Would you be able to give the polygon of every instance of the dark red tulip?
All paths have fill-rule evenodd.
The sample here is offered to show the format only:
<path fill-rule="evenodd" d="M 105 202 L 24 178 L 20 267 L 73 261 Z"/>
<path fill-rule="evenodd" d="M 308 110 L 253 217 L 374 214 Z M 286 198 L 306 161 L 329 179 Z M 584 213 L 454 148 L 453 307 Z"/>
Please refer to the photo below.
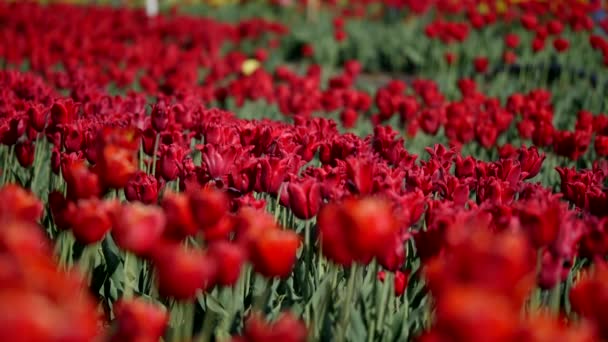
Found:
<path fill-rule="evenodd" d="M 24 140 L 26 141 L 18 142 L 15 146 L 15 154 L 20 165 L 25 168 L 29 168 L 33 165 L 35 156 L 35 152 L 36 146 L 29 140 Z"/>
<path fill-rule="evenodd" d="M 199 228 L 204 230 L 209 228 L 213 228 L 227 213 L 229 208 L 229 201 L 227 196 L 224 192 L 210 188 L 204 188 L 199 190 L 193 191 L 188 193 L 191 210 L 194 220 Z"/>
<path fill-rule="evenodd" d="M 45 129 L 47 122 L 48 110 L 41 106 L 31 106 L 27 112 L 29 125 L 37 132 L 41 132 Z"/>
<path fill-rule="evenodd" d="M 597 155 L 601 157 L 605 157 L 608 156 L 608 136 L 601 135 L 597 135 L 595 138 L 594 144 L 594 148 Z"/>
<path fill-rule="evenodd" d="M 156 132 L 161 132 L 165 130 L 167 126 L 172 120 L 173 118 L 170 117 L 172 113 L 167 107 L 163 101 L 159 101 L 152 109 L 151 116 L 151 122 L 152 126 Z"/>
<path fill-rule="evenodd" d="M 321 185 L 314 179 L 309 178 L 298 182 L 290 182 L 287 186 L 287 191 L 282 192 L 281 201 L 282 204 L 289 207 L 295 216 L 301 219 L 309 219 L 315 216 L 320 209 L 321 201 Z"/>
<path fill-rule="evenodd" d="M 124 190 L 126 199 L 129 201 L 139 201 L 145 204 L 157 203 L 159 186 L 158 182 L 155 177 L 142 171 L 139 171 L 132 175 L 132 176 L 125 186 Z"/>
<path fill-rule="evenodd" d="M 198 227 L 190 206 L 190 198 L 186 194 L 167 191 L 164 195 L 161 203 L 166 219 L 166 225 L 165 234 L 171 238 L 179 241 L 188 236 L 194 236 L 198 230 Z"/>
<path fill-rule="evenodd" d="M 569 41 L 564 38 L 561 38 L 561 37 L 554 40 L 553 45 L 556 51 L 561 52 L 559 53 L 566 51 L 569 47 Z"/>
<path fill-rule="evenodd" d="M 487 71 L 489 64 L 487 57 L 481 57 L 476 57 L 474 60 L 474 67 L 476 72 L 479 73 L 484 73 Z"/>
<path fill-rule="evenodd" d="M 167 182 L 177 179 L 182 169 L 182 162 L 188 151 L 176 144 L 171 144 L 169 145 L 162 145 L 160 149 L 160 158 L 158 164 L 158 175 L 164 178 Z"/>

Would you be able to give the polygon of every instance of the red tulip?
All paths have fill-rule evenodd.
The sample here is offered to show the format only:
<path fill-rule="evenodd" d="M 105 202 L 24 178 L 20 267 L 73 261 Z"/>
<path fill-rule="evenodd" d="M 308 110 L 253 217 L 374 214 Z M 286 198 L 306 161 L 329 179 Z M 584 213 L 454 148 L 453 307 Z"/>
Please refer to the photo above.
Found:
<path fill-rule="evenodd" d="M 300 245 L 300 238 L 294 231 L 284 230 L 276 227 L 271 229 L 267 229 L 254 238 L 253 245 L 251 252 L 251 261 L 255 271 L 267 277 L 276 277 L 285 278 L 289 276 L 296 261 L 296 253 Z"/>
<path fill-rule="evenodd" d="M 36 222 L 42 217 L 43 211 L 42 203 L 32 194 L 26 190 L 14 184 L 7 184 L 0 188 L 0 220 L 4 221 L 15 220 L 29 222 Z"/>
<path fill-rule="evenodd" d="M 199 228 L 204 230 L 212 227 L 219 223 L 222 218 L 226 215 L 229 207 L 229 203 L 228 198 L 224 192 L 210 188 L 204 188 L 199 190 L 189 192 L 188 197 L 189 195 L 190 206 L 193 217 Z"/>
<path fill-rule="evenodd" d="M 532 48 L 534 52 L 538 52 L 544 49 L 545 41 L 543 38 L 535 37 L 532 42 Z"/>
<path fill-rule="evenodd" d="M 212 259 L 214 259 L 217 266 L 217 272 L 216 277 L 217 283 L 223 286 L 232 286 L 236 283 L 240 276 L 242 267 L 246 259 L 246 254 L 242 246 L 225 241 L 213 242 L 209 248 L 209 254 Z"/>
<path fill-rule="evenodd" d="M 100 155 L 100 170 L 98 174 L 106 186 L 113 188 L 123 188 L 134 173 L 136 173 L 138 169 L 135 156 L 133 152 L 129 150 L 112 145 L 110 145 L 103 148 Z"/>
<path fill-rule="evenodd" d="M 371 198 L 349 199 L 340 205 L 331 204 L 324 207 L 318 217 L 318 224 L 320 237 L 322 244 L 323 254 L 340 264 L 348 265 L 355 260 L 366 264 L 374 257 L 384 256 L 386 252 L 386 246 L 394 246 L 400 231 L 389 204 L 382 200 Z"/>
<path fill-rule="evenodd" d="M 554 40 L 553 45 L 556 51 L 561 52 L 559 53 L 566 51 L 569 47 L 569 41 L 564 38 L 561 38 L 561 37 Z"/>
<path fill-rule="evenodd" d="M 62 174 L 67 186 L 67 197 L 71 200 L 75 201 L 79 199 L 84 199 L 98 197 L 101 195 L 102 189 L 98 175 L 90 170 L 86 165 L 84 160 L 74 159 L 67 157 L 62 159 L 62 166 L 61 168 Z"/>
<path fill-rule="evenodd" d="M 334 37 L 337 42 L 341 42 L 345 40 L 347 37 L 347 36 L 346 32 L 341 29 L 339 30 L 334 31 Z"/>
<path fill-rule="evenodd" d="M 37 132 L 42 132 L 46 126 L 47 122 L 48 110 L 40 106 L 33 105 L 27 110 L 28 120 L 29 125 Z"/>
<path fill-rule="evenodd" d="M 296 183 L 290 182 L 287 187 L 287 191 L 283 192 L 281 198 L 281 203 L 290 208 L 295 216 L 304 220 L 309 219 L 315 216 L 319 210 L 321 203 L 321 188 L 319 183 L 314 179 L 309 178 Z"/>
<path fill-rule="evenodd" d="M 76 119 L 78 107 L 71 99 L 66 100 L 60 100 L 54 103 L 50 109 L 50 113 L 51 123 L 56 126 L 59 125 L 64 125 L 72 122 Z"/>
<path fill-rule="evenodd" d="M 302 322 L 289 313 L 283 313 L 276 321 L 271 324 L 264 321 L 262 317 L 255 313 L 246 320 L 243 335 L 243 342 L 250 342 L 278 341 L 291 342 L 304 342 L 307 338 L 307 333 L 306 328 Z"/>
<path fill-rule="evenodd" d="M 529 13 L 527 13 L 521 16 L 521 22 L 524 27 L 528 30 L 534 30 L 538 24 L 538 20 L 535 14 Z"/>
<path fill-rule="evenodd" d="M 554 35 L 560 35 L 563 30 L 563 26 L 562 22 L 557 19 L 553 19 L 549 21 L 547 25 L 548 32 Z"/>
<path fill-rule="evenodd" d="M 596 154 L 600 157 L 604 157 L 608 156 L 608 136 L 600 135 L 595 136 L 594 147 Z"/>
<path fill-rule="evenodd" d="M 111 342 L 138 341 L 158 341 L 163 335 L 169 320 L 168 312 L 161 307 L 140 299 L 126 301 L 122 300 L 115 304 L 114 310 L 115 314 L 115 322 L 116 326 L 110 338 Z"/>
<path fill-rule="evenodd" d="M 483 57 L 476 57 L 474 60 L 474 67 L 476 72 L 479 73 L 484 73 L 487 71 L 489 64 L 489 62 L 487 58 L 482 56 Z"/>
<path fill-rule="evenodd" d="M 52 191 L 48 196 L 48 205 L 53 218 L 53 220 L 58 230 L 65 230 L 69 229 L 71 224 L 70 220 L 72 212 L 71 207 L 74 203 L 68 201 L 61 192 L 57 191 Z"/>
<path fill-rule="evenodd" d="M 303 44 L 301 48 L 301 53 L 303 57 L 312 57 L 314 54 L 314 47 L 310 44 Z"/>
<path fill-rule="evenodd" d="M 21 166 L 25 168 L 28 168 L 33 165 L 34 161 L 35 151 L 35 145 L 31 141 L 27 140 L 26 141 L 18 142 L 15 146 L 15 153 L 18 161 Z"/>
<path fill-rule="evenodd" d="M 342 125 L 346 128 L 353 128 L 355 125 L 358 118 L 358 114 L 356 110 L 349 108 L 345 108 L 340 114 L 340 119 L 342 123 Z"/>
<path fill-rule="evenodd" d="M 160 149 L 160 157 L 158 167 L 158 175 L 164 178 L 167 182 L 177 179 L 182 169 L 182 163 L 186 154 L 188 152 L 178 145 L 174 143 L 169 145 L 162 145 Z"/>
<path fill-rule="evenodd" d="M 159 245 L 153 252 L 153 259 L 157 274 L 158 289 L 161 295 L 173 297 L 179 300 L 188 300 L 194 298 L 198 290 L 205 291 L 211 288 L 215 285 L 217 270 L 217 265 L 215 260 L 207 254 L 204 254 L 198 251 L 190 251 L 185 249 L 179 244 L 169 244 L 165 245 Z"/>
<path fill-rule="evenodd" d="M 445 52 L 444 58 L 447 64 L 450 65 L 454 64 L 455 60 L 456 60 L 456 56 L 455 54 L 451 52 L 447 52 L 446 54 Z"/>
<path fill-rule="evenodd" d="M 360 158 L 350 157 L 346 159 L 348 181 L 352 184 L 353 192 L 360 195 L 367 195 L 372 192 L 374 169 L 374 162 L 371 160 L 364 157 Z"/>
<path fill-rule="evenodd" d="M 164 194 L 161 204 L 166 218 L 166 222 L 165 235 L 178 241 L 188 236 L 194 236 L 198 229 L 190 205 L 190 198 L 186 195 L 182 193 L 175 193 L 168 191 Z"/>
<path fill-rule="evenodd" d="M 158 244 L 163 233 L 166 221 L 165 217 L 161 209 L 155 206 L 141 204 L 137 202 L 123 204 L 113 211 L 112 216 L 113 225 L 112 232 L 112 236 L 118 246 L 133 253 L 144 256 L 149 254 Z"/>
<path fill-rule="evenodd" d="M 505 45 L 509 48 L 514 49 L 519 45 L 520 41 L 520 39 L 518 35 L 512 33 L 508 33 L 510 34 L 505 35 Z"/>
<path fill-rule="evenodd" d="M 503 55 L 503 60 L 505 64 L 510 65 L 515 63 L 517 59 L 517 55 L 512 51 L 505 51 Z"/>
<path fill-rule="evenodd" d="M 394 275 L 394 288 L 395 296 L 400 296 L 404 294 L 407 287 L 409 274 L 400 271 L 396 271 Z M 379 271 L 377 275 L 378 279 L 382 282 L 384 282 L 386 277 L 385 271 Z"/>
<path fill-rule="evenodd" d="M 171 118 L 172 111 L 168 110 L 166 105 L 162 100 L 155 104 L 151 113 L 151 122 L 152 126 L 156 132 L 161 132 L 165 130 L 167 126 L 170 122 L 174 121 L 174 118 Z"/>
<path fill-rule="evenodd" d="M 110 216 L 110 212 L 113 208 L 113 203 L 106 202 L 102 202 L 98 199 L 80 199 L 75 206 L 68 210 L 70 226 L 76 240 L 84 244 L 91 244 L 102 240 L 106 233 L 111 230 L 112 224 Z"/>
<path fill-rule="evenodd" d="M 159 186 L 156 178 L 142 171 L 137 171 L 129 180 L 126 184 L 124 190 L 126 199 L 129 201 L 139 201 L 145 204 L 152 204 L 157 202 Z"/>

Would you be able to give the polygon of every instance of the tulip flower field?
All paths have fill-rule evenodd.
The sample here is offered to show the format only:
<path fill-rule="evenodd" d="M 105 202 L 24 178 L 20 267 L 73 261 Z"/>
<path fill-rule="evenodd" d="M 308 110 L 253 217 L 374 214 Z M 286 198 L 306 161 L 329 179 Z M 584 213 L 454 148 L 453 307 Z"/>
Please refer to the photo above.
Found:
<path fill-rule="evenodd" d="M 608 340 L 608 24 L 599 1 L 417 0 L 322 2 L 314 12 L 305 2 L 242 2 L 219 7 L 198 3 L 163 9 L 158 16 L 148 16 L 142 8 L 0 0 L 0 341 L 103 342 L 202 341 L 265 342 L 269 341 L 584 342 Z"/>

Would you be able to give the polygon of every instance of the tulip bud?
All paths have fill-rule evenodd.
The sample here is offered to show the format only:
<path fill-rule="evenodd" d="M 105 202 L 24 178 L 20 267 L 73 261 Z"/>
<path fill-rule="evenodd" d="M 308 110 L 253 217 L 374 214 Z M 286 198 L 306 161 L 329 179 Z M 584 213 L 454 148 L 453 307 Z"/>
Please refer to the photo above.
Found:
<path fill-rule="evenodd" d="M 31 141 L 27 140 L 26 141 L 18 142 L 15 147 L 15 151 L 17 159 L 20 165 L 25 168 L 29 168 L 33 164 L 34 160 L 35 148 L 34 144 Z"/>

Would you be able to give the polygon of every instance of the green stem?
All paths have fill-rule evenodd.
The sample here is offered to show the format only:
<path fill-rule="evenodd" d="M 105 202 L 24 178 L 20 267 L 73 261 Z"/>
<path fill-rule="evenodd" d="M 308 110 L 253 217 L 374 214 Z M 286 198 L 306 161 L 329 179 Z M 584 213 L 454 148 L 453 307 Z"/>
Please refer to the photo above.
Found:
<path fill-rule="evenodd" d="M 133 297 L 133 293 L 134 285 L 133 287 L 131 276 L 130 278 L 131 265 L 134 258 L 131 254 L 131 252 L 126 251 L 123 266 L 123 296 L 125 299 L 129 299 Z"/>
<path fill-rule="evenodd" d="M 556 316 L 559 314 L 561 301 L 561 283 L 558 282 L 552 290 L 551 290 L 550 294 L 549 303 L 549 307 L 551 311 L 552 314 Z"/>
<path fill-rule="evenodd" d="M 254 304 L 254 308 L 255 310 L 263 313 L 265 311 L 265 307 L 269 296 L 270 296 L 271 286 L 272 288 L 271 283 L 268 279 L 261 275 L 257 275 L 258 278 L 259 276 L 262 281 L 263 287 L 262 293 L 258 296 L 256 298 Z"/>
<path fill-rule="evenodd" d="M 194 317 L 196 301 L 189 301 L 183 303 L 183 321 L 184 319 L 183 327 L 183 331 L 182 335 L 183 337 L 182 341 L 187 341 L 191 340 L 194 321 Z"/>
<path fill-rule="evenodd" d="M 153 157 L 152 166 L 152 175 L 156 175 L 156 169 L 157 157 L 159 146 L 160 134 L 157 134 L 155 140 L 154 149 L 152 159 Z"/>
<path fill-rule="evenodd" d="M 355 287 L 356 279 L 358 278 L 359 268 L 358 264 L 354 263 L 351 267 L 350 273 L 347 285 L 345 301 L 342 305 L 343 310 L 342 310 L 340 322 L 339 324 L 337 337 L 335 341 L 340 342 L 346 341 L 346 334 L 350 321 L 350 314 L 354 306 L 353 303 L 353 299 L 355 292 Z"/>
<path fill-rule="evenodd" d="M 388 296 L 390 291 L 393 280 L 393 276 L 391 272 L 387 273 L 381 290 L 382 290 L 380 299 L 377 303 L 378 307 L 377 313 L 378 312 L 376 323 L 376 328 L 379 333 L 381 333 L 384 321 L 384 317 L 387 305 Z"/>
<path fill-rule="evenodd" d="M 214 315 L 212 311 L 207 308 L 200 333 L 199 332 L 198 342 L 210 342 L 213 331 Z"/>

